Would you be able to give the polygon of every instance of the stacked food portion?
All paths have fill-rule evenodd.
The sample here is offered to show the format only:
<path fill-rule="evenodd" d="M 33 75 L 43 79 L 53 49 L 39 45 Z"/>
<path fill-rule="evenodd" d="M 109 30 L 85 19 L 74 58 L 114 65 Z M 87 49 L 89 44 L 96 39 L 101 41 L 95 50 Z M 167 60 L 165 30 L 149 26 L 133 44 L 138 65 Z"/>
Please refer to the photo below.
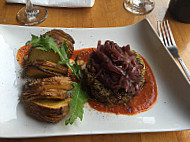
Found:
<path fill-rule="evenodd" d="M 125 105 L 129 103 L 135 96 L 139 94 L 145 82 L 145 65 L 141 56 L 136 52 L 130 49 L 129 45 L 121 47 L 117 44 L 112 41 L 107 40 L 103 46 L 99 40 L 97 50 L 92 53 L 89 60 L 87 64 L 86 75 L 87 84 L 88 84 L 92 98 L 108 106 L 121 105 Z"/>
<path fill-rule="evenodd" d="M 54 51 L 50 47 L 49 51 L 43 50 L 41 46 L 35 46 L 36 40 L 43 40 L 39 43 L 44 43 L 47 38 L 53 38 L 54 42 L 51 43 L 57 45 L 60 49 L 63 44 L 67 45 L 68 49 L 67 56 L 70 58 L 72 55 L 74 49 L 73 45 L 74 41 L 71 36 L 60 30 L 52 30 L 42 35 L 41 39 L 35 37 L 27 44 L 33 44 L 29 51 L 27 56 L 25 57 L 24 70 L 24 77 L 28 79 L 26 83 L 23 88 L 23 92 L 21 95 L 21 100 L 24 104 L 28 114 L 33 116 L 38 119 L 43 121 L 52 123 L 56 123 L 63 119 L 63 118 L 69 111 L 69 103 L 71 99 L 70 92 L 73 88 L 72 80 L 68 77 L 66 77 L 68 71 L 68 67 L 64 64 L 58 64 L 60 61 L 60 56 Z M 49 46 L 49 44 L 46 45 Z"/>

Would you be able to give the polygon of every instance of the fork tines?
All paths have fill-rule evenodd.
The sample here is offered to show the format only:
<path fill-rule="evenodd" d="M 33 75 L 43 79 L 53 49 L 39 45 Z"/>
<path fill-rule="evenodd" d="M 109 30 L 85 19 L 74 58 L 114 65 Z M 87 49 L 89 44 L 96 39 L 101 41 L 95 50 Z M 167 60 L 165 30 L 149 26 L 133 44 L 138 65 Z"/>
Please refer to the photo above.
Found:
<path fill-rule="evenodd" d="M 164 20 L 163 22 L 159 21 L 158 21 L 157 25 L 158 31 L 160 38 L 165 45 L 168 46 L 176 46 L 175 39 L 174 41 L 173 35 L 170 28 L 168 20 Z"/>

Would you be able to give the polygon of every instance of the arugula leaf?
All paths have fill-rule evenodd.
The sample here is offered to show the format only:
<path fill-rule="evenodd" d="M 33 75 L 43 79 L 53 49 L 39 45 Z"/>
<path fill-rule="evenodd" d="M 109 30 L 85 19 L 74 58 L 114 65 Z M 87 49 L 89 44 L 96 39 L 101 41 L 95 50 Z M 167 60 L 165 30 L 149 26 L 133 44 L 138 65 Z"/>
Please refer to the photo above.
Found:
<path fill-rule="evenodd" d="M 83 90 L 82 89 L 81 83 L 79 83 L 73 82 L 74 88 L 72 91 L 74 95 L 73 94 L 72 100 L 71 100 L 69 105 L 70 107 L 70 112 L 72 113 L 69 119 L 65 121 L 66 126 L 67 125 L 70 124 L 72 125 L 75 120 L 75 118 L 76 120 L 78 116 L 82 122 L 84 110 L 83 109 L 83 103 L 85 103 L 88 99 L 86 92 Z"/>
<path fill-rule="evenodd" d="M 32 40 L 27 42 L 27 44 L 32 44 L 32 46 L 37 47 L 37 48 L 48 52 L 52 49 L 53 49 L 55 53 L 58 53 L 59 51 L 59 49 L 57 45 L 54 41 L 53 38 L 48 36 L 49 35 L 43 36 L 38 37 L 34 35 L 32 35 Z"/>
<path fill-rule="evenodd" d="M 27 44 L 32 44 L 33 47 L 36 47 L 36 49 L 43 50 L 47 52 L 48 52 L 52 49 L 55 53 L 58 53 L 60 57 L 60 62 L 59 60 L 58 64 L 66 64 L 70 69 L 75 76 L 79 79 L 80 83 L 73 82 L 74 88 L 72 91 L 73 95 L 69 105 L 70 107 L 71 116 L 70 117 L 65 123 L 66 125 L 69 124 L 73 124 L 73 123 L 78 116 L 82 121 L 84 111 L 83 110 L 83 103 L 85 103 L 88 99 L 86 92 L 83 90 L 82 89 L 81 83 L 80 79 L 81 80 L 84 73 L 83 69 L 82 71 L 81 69 L 81 65 L 78 65 L 77 61 L 78 59 L 78 55 L 75 59 L 75 61 L 74 65 L 71 65 L 68 57 L 67 54 L 69 48 L 66 44 L 66 42 L 59 48 L 55 42 L 54 42 L 53 38 L 48 36 L 48 35 L 38 37 L 34 35 L 32 35 L 32 40 L 27 42 Z"/>
<path fill-rule="evenodd" d="M 32 44 L 33 45 L 38 42 L 39 42 L 40 38 L 38 36 L 32 35 L 30 36 L 32 36 L 32 40 L 27 42 L 27 45 Z"/>

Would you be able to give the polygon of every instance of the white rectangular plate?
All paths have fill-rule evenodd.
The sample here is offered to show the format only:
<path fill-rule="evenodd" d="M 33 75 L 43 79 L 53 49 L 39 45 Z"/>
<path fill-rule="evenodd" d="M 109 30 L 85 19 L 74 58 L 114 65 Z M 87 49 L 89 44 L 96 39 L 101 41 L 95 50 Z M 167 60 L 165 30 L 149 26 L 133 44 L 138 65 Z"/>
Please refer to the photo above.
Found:
<path fill-rule="evenodd" d="M 121 46 L 130 44 L 132 49 L 136 50 L 138 52 L 147 60 L 151 67 L 156 78 L 158 89 L 158 102 L 151 110 L 132 116 L 111 114 L 98 112 L 92 109 L 86 104 L 84 109 L 85 111 L 83 121 L 78 120 L 72 125 L 64 126 L 64 120 L 57 124 L 49 124 L 37 121 L 34 119 L 26 115 L 21 104 L 19 103 L 18 99 L 23 81 L 20 77 L 21 68 L 16 60 L 16 54 L 18 49 L 31 39 L 31 34 L 38 35 L 42 34 L 52 29 L 53 28 L 39 27 L 29 27 L 5 25 L 0 25 L 0 103 L 0 137 L 14 138 L 54 136 L 67 135 L 95 134 L 118 133 L 150 132 L 183 130 L 190 129 L 190 86 L 183 74 L 171 56 L 169 52 L 165 49 L 148 21 L 146 19 L 134 25 L 125 27 L 105 28 L 74 28 L 70 29 L 60 28 L 72 36 L 73 36 L 76 42 L 75 49 L 78 49 L 97 46 L 97 41 L 101 39 L 103 43 L 107 39 L 117 42 Z"/>

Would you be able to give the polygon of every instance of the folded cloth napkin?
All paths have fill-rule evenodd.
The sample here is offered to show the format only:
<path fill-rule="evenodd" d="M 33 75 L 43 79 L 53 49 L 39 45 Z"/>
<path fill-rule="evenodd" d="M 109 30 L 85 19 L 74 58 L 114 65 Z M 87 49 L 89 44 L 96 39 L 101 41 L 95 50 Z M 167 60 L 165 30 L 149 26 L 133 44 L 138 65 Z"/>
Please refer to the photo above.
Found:
<path fill-rule="evenodd" d="M 34 5 L 38 5 L 52 7 L 92 7 L 94 4 L 95 0 L 31 0 L 31 1 Z M 27 1 L 25 0 L 6 0 L 6 2 L 11 3 L 24 3 Z"/>

